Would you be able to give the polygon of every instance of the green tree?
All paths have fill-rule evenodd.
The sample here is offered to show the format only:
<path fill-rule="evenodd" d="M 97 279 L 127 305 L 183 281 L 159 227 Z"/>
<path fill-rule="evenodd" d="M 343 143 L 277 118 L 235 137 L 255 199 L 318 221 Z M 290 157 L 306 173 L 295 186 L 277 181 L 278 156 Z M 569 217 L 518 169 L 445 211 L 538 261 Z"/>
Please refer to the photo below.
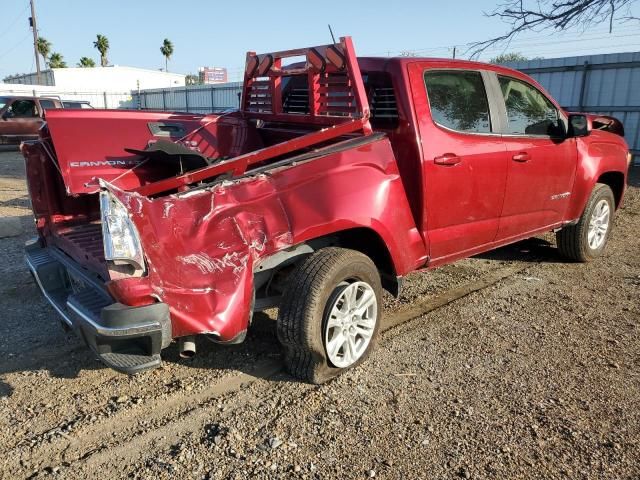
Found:
<path fill-rule="evenodd" d="M 160 48 L 160 50 L 162 54 L 165 58 L 165 71 L 168 71 L 168 61 L 174 52 L 174 47 L 171 41 L 165 38 L 163 42 L 163 44 Z"/>
<path fill-rule="evenodd" d="M 185 84 L 188 85 L 196 85 L 201 84 L 201 83 L 199 75 L 193 74 L 187 74 L 185 78 Z"/>
<path fill-rule="evenodd" d="M 36 44 L 37 49 L 38 53 L 42 56 L 44 60 L 45 66 L 48 64 L 48 60 L 49 54 L 51 50 L 52 44 L 48 40 L 43 37 L 39 37 Z"/>
<path fill-rule="evenodd" d="M 100 62 L 102 67 L 106 67 L 108 64 L 107 53 L 109 49 L 109 41 L 107 37 L 101 34 L 97 34 L 96 41 L 93 42 L 94 47 L 99 51 L 100 55 Z"/>
<path fill-rule="evenodd" d="M 508 63 L 522 61 L 526 61 L 530 59 L 522 54 L 518 52 L 511 52 L 509 53 L 504 53 L 497 56 L 491 59 L 489 63 L 496 64 L 504 64 Z"/>
<path fill-rule="evenodd" d="M 81 57 L 77 65 L 79 67 L 86 68 L 90 68 L 95 67 L 95 63 L 94 60 L 88 57 Z"/>
<path fill-rule="evenodd" d="M 49 67 L 52 68 L 66 68 L 67 66 L 66 62 L 64 61 L 63 57 L 60 53 L 54 52 L 50 54 L 49 61 Z"/>

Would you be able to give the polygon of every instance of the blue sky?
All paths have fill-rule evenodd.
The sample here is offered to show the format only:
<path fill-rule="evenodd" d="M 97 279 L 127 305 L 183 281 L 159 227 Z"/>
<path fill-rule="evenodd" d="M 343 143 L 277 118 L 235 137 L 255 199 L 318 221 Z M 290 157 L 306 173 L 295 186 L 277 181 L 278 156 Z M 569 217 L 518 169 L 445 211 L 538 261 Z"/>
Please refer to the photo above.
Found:
<path fill-rule="evenodd" d="M 422 1 L 343 1 L 323 0 L 318 2 L 292 1 L 224 1 L 112 0 L 99 2 L 94 0 L 36 0 L 39 33 L 53 43 L 53 50 L 61 53 L 68 65 L 74 66 L 83 55 L 99 60 L 98 53 L 91 45 L 97 33 L 106 35 L 110 42 L 109 61 L 114 64 L 156 69 L 165 66 L 159 48 L 165 37 L 174 43 L 175 51 L 168 70 L 184 73 L 196 72 L 200 65 L 229 67 L 231 80 L 237 80 L 247 50 L 268 51 L 325 43 L 330 39 L 326 24 L 330 22 L 336 35 L 351 35 L 360 55 L 397 55 L 406 50 L 425 56 L 450 56 L 452 46 L 485 39 L 503 33 L 507 27 L 497 19 L 484 17 L 482 12 L 494 10 L 497 1 L 476 0 Z M 511 46 L 490 50 L 484 57 L 494 56 L 504 50 L 521 52 L 529 56 L 553 57 L 640 50 L 640 24 L 625 24 L 609 35 L 603 25 L 585 32 L 529 33 L 516 40 Z M 0 30 L 0 78 L 10 74 L 34 71 L 32 38 L 28 24 L 28 0 L 2 0 Z M 640 14 L 640 5 L 635 13 Z"/>

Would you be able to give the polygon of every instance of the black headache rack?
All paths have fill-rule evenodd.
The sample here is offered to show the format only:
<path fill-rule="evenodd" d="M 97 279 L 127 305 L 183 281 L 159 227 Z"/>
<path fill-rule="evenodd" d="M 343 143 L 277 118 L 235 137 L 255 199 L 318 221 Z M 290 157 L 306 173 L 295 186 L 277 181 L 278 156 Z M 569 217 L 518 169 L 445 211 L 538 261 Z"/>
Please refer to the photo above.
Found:
<path fill-rule="evenodd" d="M 171 343 L 171 325 L 168 306 L 164 302 L 140 307 L 131 307 L 115 302 L 106 290 L 100 279 L 84 269 L 55 247 L 44 247 L 37 238 L 26 243 L 25 248 L 25 258 L 28 266 L 46 299 L 60 315 L 65 326 L 71 328 L 98 356 L 103 363 L 120 372 L 131 374 L 157 367 L 161 362 L 160 351 Z"/>

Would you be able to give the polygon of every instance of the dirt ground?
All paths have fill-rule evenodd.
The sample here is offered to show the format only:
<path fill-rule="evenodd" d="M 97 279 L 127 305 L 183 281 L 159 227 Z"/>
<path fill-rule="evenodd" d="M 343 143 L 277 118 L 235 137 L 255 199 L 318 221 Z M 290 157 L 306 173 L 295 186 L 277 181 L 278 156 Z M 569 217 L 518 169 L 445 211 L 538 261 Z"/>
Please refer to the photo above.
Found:
<path fill-rule="evenodd" d="M 34 232 L 20 155 L 0 152 L 0 231 L 23 230 L 19 235 L 0 239 L 0 453 L 0 478 L 173 478 L 216 479 L 272 478 L 341 479 L 375 478 L 404 479 L 506 478 L 640 479 L 640 171 L 632 173 L 624 210 L 620 211 L 604 257 L 588 265 L 568 263 L 558 257 L 551 234 L 426 273 L 410 275 L 400 300 L 386 298 L 385 330 L 377 349 L 364 365 L 323 386 L 300 384 L 283 372 L 272 315 L 259 314 L 244 345 L 224 347 L 199 340 L 197 357 L 189 361 L 179 360 L 175 346 L 163 353 L 163 367 L 131 378 L 103 367 L 78 339 L 62 330 L 53 309 L 46 304 L 23 263 L 22 245 Z"/>

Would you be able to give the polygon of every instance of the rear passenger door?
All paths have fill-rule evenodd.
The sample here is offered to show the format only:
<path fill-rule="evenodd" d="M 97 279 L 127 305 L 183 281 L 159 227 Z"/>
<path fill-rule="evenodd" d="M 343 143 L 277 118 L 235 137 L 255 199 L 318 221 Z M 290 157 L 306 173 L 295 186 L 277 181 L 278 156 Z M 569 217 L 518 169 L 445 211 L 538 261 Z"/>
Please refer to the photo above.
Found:
<path fill-rule="evenodd" d="M 566 121 L 563 115 L 550 99 L 536 87 L 527 81 L 509 76 L 492 74 L 505 120 L 504 139 L 509 156 L 507 181 L 504 205 L 497 240 L 505 240 L 521 236 L 527 233 L 556 225 L 562 220 L 570 199 L 577 162 L 577 151 L 575 139 L 566 139 Z"/>
<path fill-rule="evenodd" d="M 478 70 L 435 68 L 427 63 L 417 62 L 409 66 L 423 158 L 424 192 L 424 215 L 425 235 L 429 239 L 431 264 L 441 263 L 482 250 L 495 239 L 504 197 L 507 169 L 506 149 L 500 131 L 499 120 L 487 93 L 487 72 Z"/>

